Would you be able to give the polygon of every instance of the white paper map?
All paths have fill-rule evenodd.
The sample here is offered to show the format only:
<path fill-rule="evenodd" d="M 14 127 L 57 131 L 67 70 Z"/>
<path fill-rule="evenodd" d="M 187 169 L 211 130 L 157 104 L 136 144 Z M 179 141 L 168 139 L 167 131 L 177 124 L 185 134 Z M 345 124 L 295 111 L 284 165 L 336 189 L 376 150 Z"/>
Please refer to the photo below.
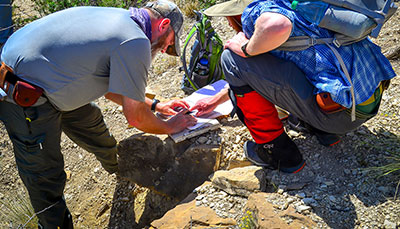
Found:
<path fill-rule="evenodd" d="M 185 139 L 193 137 L 204 133 L 211 130 L 218 128 L 220 124 L 216 118 L 222 116 L 229 115 L 233 108 L 233 106 L 230 100 L 227 101 L 217 106 L 215 110 L 207 115 L 200 117 L 196 117 L 197 121 L 197 124 L 191 127 L 189 127 L 182 132 L 170 135 L 175 142 L 179 142 Z M 195 105 L 197 101 L 204 98 L 213 96 L 219 92 L 223 89 L 229 85 L 225 80 L 220 80 L 212 84 L 205 86 L 184 99 L 191 107 Z"/>

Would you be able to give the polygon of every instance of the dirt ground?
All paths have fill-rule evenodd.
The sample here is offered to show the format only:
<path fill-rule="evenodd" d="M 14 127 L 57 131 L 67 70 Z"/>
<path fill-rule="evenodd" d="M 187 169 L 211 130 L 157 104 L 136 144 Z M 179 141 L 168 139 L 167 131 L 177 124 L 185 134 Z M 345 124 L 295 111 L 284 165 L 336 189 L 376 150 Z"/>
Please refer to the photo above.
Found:
<path fill-rule="evenodd" d="M 73 217 L 76 228 L 106 228 L 119 222 L 124 222 L 125 228 L 134 228 L 137 223 L 134 218 L 139 218 L 140 212 L 123 213 L 114 206 L 122 206 L 133 201 L 123 194 L 135 189 L 134 185 L 126 182 L 117 181 L 116 175 L 108 175 L 93 155 L 80 148 L 63 134 L 61 144 L 65 162 L 65 168 L 68 178 L 65 189 L 65 198 Z M 397 76 L 393 81 L 379 112 L 377 116 L 362 126 L 361 130 L 369 130 L 364 133 L 369 138 L 379 138 L 371 143 L 382 142 L 392 139 L 391 144 L 377 153 L 398 152 L 400 143 L 400 118 L 399 113 L 400 91 L 400 81 Z M 181 98 L 185 95 L 180 88 L 180 82 L 183 74 L 178 69 L 181 65 L 179 59 L 160 54 L 154 61 L 149 77 L 148 86 L 150 91 L 156 92 L 158 98 Z M 0 201 L 20 204 L 15 196 L 26 195 L 26 192 L 18 175 L 12 150 L 12 145 L 2 123 L 0 125 Z M 129 128 L 126 120 L 122 113 L 121 108 L 103 97 L 95 101 L 103 111 L 104 118 L 115 138 L 119 141 L 139 132 L 134 128 Z M 400 31 L 400 13 L 398 12 L 385 26 L 379 38 L 374 41 L 382 47 L 383 52 L 394 57 L 391 62 L 396 72 L 400 73 L 399 47 Z M 235 139 L 235 134 L 242 132 L 248 137 L 248 132 L 235 118 L 231 124 L 223 127 L 219 134 L 224 139 Z M 213 24 L 224 41 L 233 35 L 224 20 L 214 19 Z M 229 158 L 237 160 L 241 159 L 240 144 L 231 143 L 225 143 L 225 156 L 232 151 L 237 151 L 238 156 Z M 366 157 L 367 161 L 358 164 L 361 169 L 370 166 L 383 165 L 385 160 L 380 160 L 375 163 L 370 163 Z M 354 154 L 358 154 L 369 148 L 357 142 L 353 144 L 361 146 L 352 148 Z M 311 137 L 306 135 L 296 137 L 296 143 L 303 145 L 305 141 L 309 141 Z M 10 227 L 10 218 L 0 218 L 0 228 Z M 193 23 L 193 19 L 185 22 L 183 40 Z M 388 182 L 395 185 L 399 178 L 393 175 Z M 336 165 L 327 160 L 325 167 L 333 167 Z M 346 136 L 346 142 L 352 145 L 351 136 Z M 8 211 L 5 207 L 0 204 L 0 211 Z M 24 222 L 13 222 L 13 227 Z M 127 216 L 133 216 L 128 220 Z M 336 150 L 343 150 L 341 147 Z"/>

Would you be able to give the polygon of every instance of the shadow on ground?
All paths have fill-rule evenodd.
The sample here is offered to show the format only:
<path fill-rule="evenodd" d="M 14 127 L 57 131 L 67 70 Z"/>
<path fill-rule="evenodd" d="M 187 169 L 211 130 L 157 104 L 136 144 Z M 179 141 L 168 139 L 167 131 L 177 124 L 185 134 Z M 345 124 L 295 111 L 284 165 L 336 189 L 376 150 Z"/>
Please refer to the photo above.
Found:
<path fill-rule="evenodd" d="M 388 203 L 395 198 L 397 187 L 399 180 L 395 173 L 384 176 L 378 176 L 383 174 L 381 170 L 370 170 L 394 162 L 389 157 L 394 153 L 400 154 L 400 138 L 394 134 L 383 130 L 368 131 L 370 130 L 363 126 L 352 133 L 342 136 L 342 140 L 339 144 L 332 147 L 326 147 L 319 145 L 315 137 L 308 133 L 304 134 L 305 138 L 300 138 L 295 140 L 307 162 L 305 169 L 300 173 L 287 175 L 269 171 L 268 179 L 277 186 L 282 185 L 287 191 L 289 195 L 295 196 L 300 194 L 306 196 L 303 200 L 313 207 L 311 211 L 318 215 L 330 228 L 353 228 L 368 223 L 370 217 L 378 217 L 382 220 L 373 219 L 377 221 L 382 221 L 381 225 L 374 225 L 378 227 L 382 226 L 385 219 L 385 205 L 394 203 Z"/>

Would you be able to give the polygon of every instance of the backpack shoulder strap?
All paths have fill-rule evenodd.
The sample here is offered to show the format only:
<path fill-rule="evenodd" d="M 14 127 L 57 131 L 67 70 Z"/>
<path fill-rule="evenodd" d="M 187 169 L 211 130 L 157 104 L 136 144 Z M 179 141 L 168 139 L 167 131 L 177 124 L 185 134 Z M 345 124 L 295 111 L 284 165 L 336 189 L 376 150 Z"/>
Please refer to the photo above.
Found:
<path fill-rule="evenodd" d="M 334 44 L 338 49 L 341 45 L 345 45 L 346 41 L 342 41 L 343 43 L 339 43 L 336 37 L 332 38 L 314 38 L 306 36 L 298 36 L 296 37 L 292 37 L 287 40 L 284 44 L 277 48 L 277 50 L 286 51 L 297 51 L 304 50 L 308 48 L 317 44 L 324 44 L 328 46 L 332 51 L 339 62 L 341 68 L 350 84 L 350 90 L 352 98 L 351 120 L 355 122 L 355 109 L 356 105 L 355 102 L 354 89 L 352 81 L 350 75 L 341 55 L 339 53 L 331 44 Z M 347 41 L 349 45 L 350 44 L 356 42 L 354 39 L 350 39 Z"/>
<path fill-rule="evenodd" d="M 300 36 L 290 37 L 287 41 L 277 48 L 277 50 L 286 51 L 297 51 L 304 50 L 315 45 L 322 44 L 333 44 L 337 47 L 339 47 L 343 45 L 349 45 L 365 39 L 367 36 L 362 37 L 358 39 L 351 38 L 351 37 L 339 34 L 335 34 L 335 36 L 331 38 L 318 38 L 307 36 Z"/>
<path fill-rule="evenodd" d="M 193 72 L 193 69 L 188 70 L 188 68 L 186 60 L 186 49 L 189 43 L 189 42 L 192 38 L 197 32 L 197 27 L 195 26 L 194 25 L 192 29 L 189 33 L 184 45 L 182 53 L 181 60 L 183 65 L 182 67 L 184 71 L 185 74 L 184 74 L 186 78 L 193 88 L 196 90 L 198 89 L 198 86 L 191 80 L 191 76 Z"/>
<path fill-rule="evenodd" d="M 196 22 L 193 26 L 186 39 L 184 45 L 181 57 L 182 64 L 183 64 L 182 68 L 183 68 L 185 74 L 184 75 L 192 87 L 196 90 L 200 88 L 196 83 L 191 80 L 193 71 L 195 67 L 195 65 L 193 65 L 190 70 L 188 68 L 186 60 L 186 50 L 189 43 L 192 38 L 196 35 L 199 41 L 198 45 L 199 45 L 201 50 L 203 46 L 201 39 L 201 30 L 205 28 L 203 28 L 204 20 L 204 16 L 201 12 L 195 11 L 197 17 L 197 21 Z M 192 61 L 195 63 L 196 61 L 197 60 Z"/>

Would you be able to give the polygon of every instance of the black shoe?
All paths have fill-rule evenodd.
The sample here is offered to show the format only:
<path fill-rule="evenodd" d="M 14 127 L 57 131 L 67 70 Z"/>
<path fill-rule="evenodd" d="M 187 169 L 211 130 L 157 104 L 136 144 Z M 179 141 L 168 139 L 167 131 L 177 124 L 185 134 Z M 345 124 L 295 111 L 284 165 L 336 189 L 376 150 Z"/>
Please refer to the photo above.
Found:
<path fill-rule="evenodd" d="M 308 132 L 311 134 L 315 135 L 317 139 L 320 144 L 327 147 L 332 146 L 340 142 L 340 138 L 339 135 L 331 133 L 326 132 L 318 129 L 308 124 L 303 121 L 292 115 L 289 115 L 288 119 L 288 124 L 295 130 L 304 132 Z"/>
<path fill-rule="evenodd" d="M 244 150 L 246 158 L 253 163 L 259 166 L 262 166 L 271 169 L 278 169 L 283 172 L 290 173 L 297 173 L 305 166 L 305 162 L 295 143 L 289 138 L 285 132 L 284 132 L 275 139 L 267 143 L 261 144 L 257 144 L 252 141 L 247 141 L 244 146 Z"/>

